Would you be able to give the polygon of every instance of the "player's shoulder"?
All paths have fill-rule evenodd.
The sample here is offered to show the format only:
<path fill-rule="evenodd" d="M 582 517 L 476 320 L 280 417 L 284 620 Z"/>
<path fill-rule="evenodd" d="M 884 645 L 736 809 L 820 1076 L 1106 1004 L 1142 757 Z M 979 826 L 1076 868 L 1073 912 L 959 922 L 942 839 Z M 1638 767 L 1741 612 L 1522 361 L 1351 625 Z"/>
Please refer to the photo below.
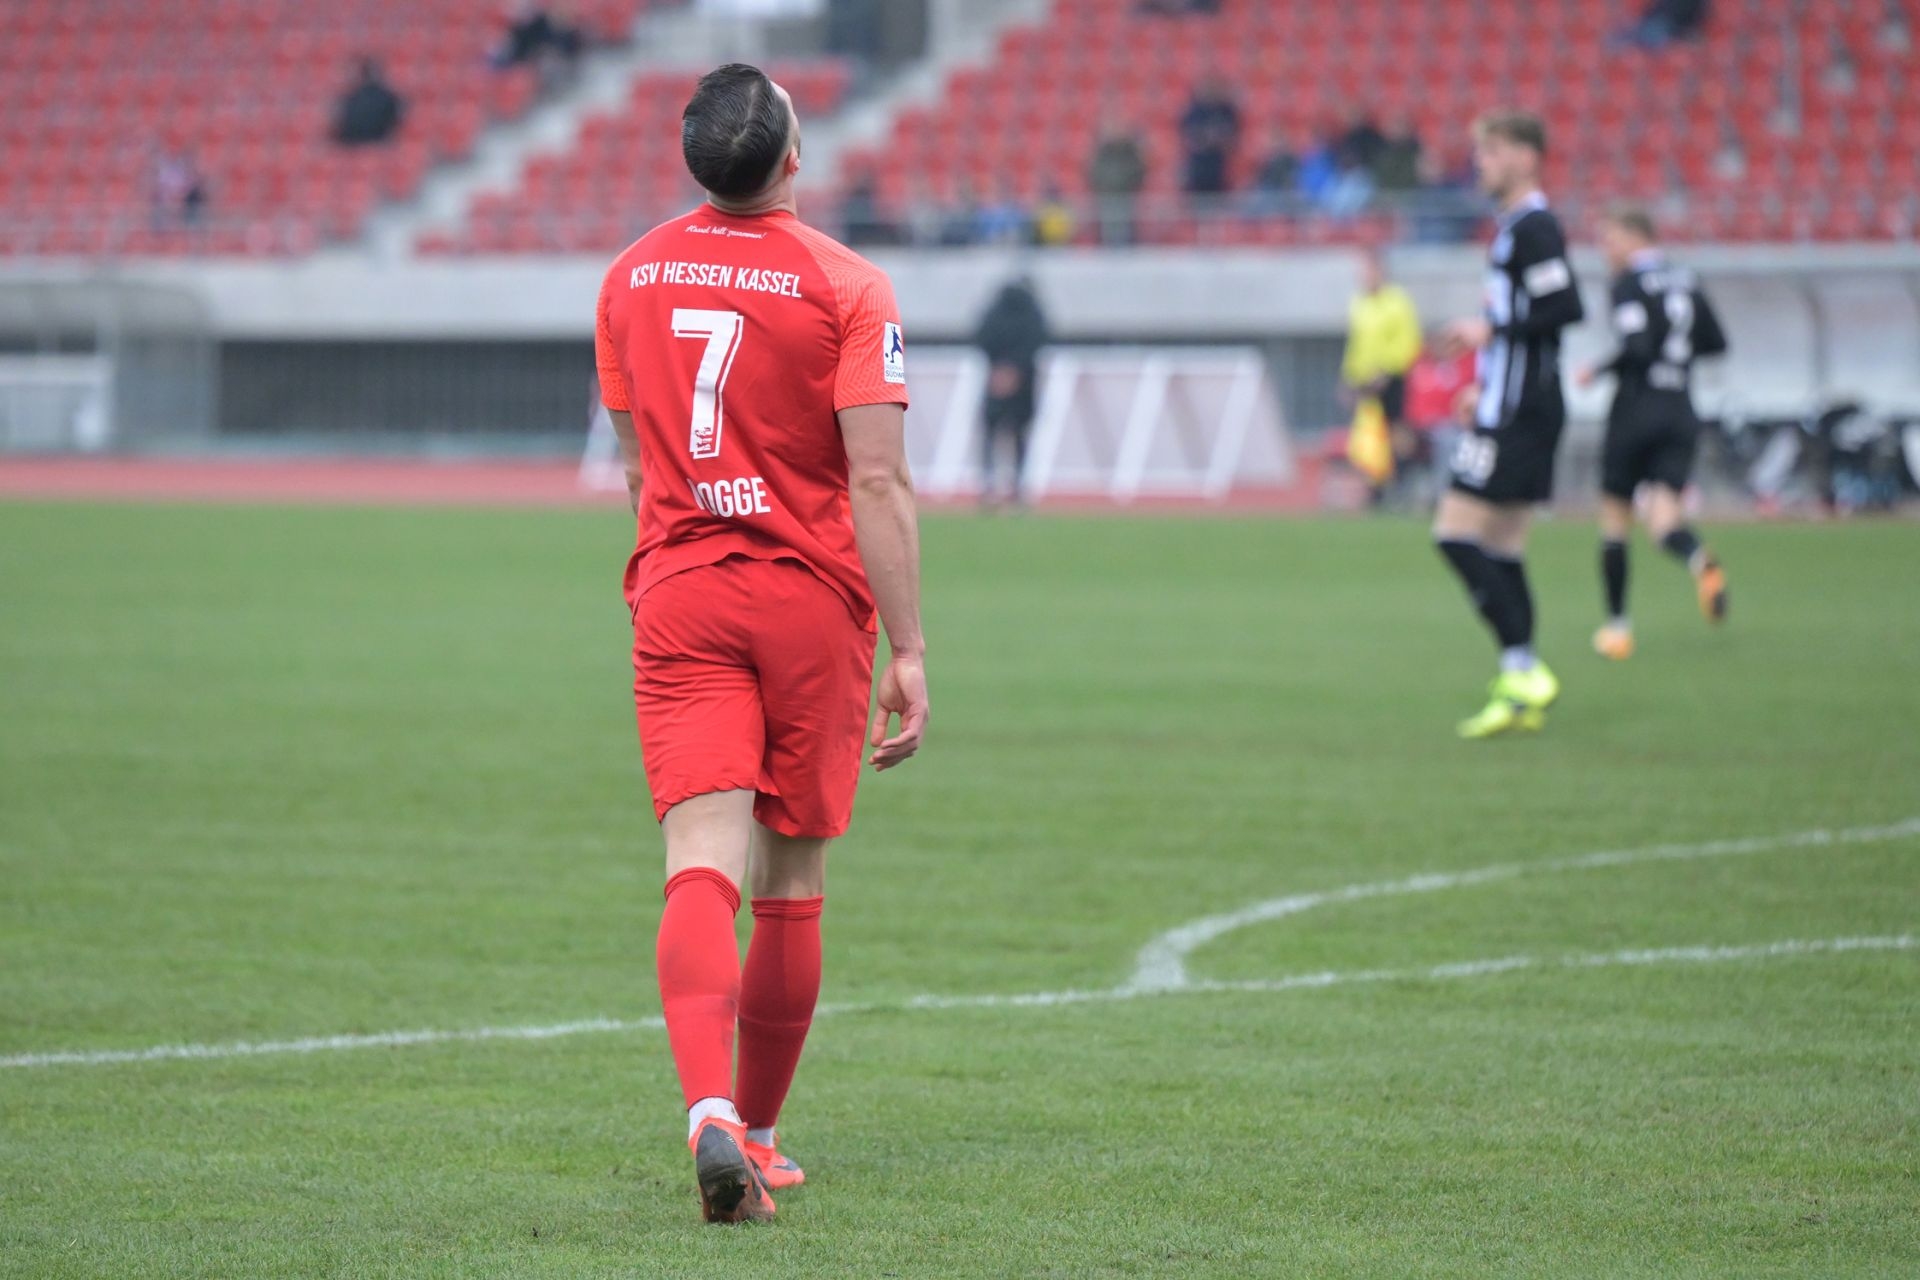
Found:
<path fill-rule="evenodd" d="M 813 260 L 829 278 L 837 290 L 857 290 L 877 283 L 886 284 L 889 278 L 879 266 L 826 233 L 795 218 L 783 220 L 781 227 Z"/>
<path fill-rule="evenodd" d="M 1547 243 L 1564 244 L 1564 232 L 1559 218 L 1551 207 L 1543 203 L 1526 210 L 1512 224 L 1512 231 L 1516 240 L 1538 244 Z"/>
<path fill-rule="evenodd" d="M 663 239 L 682 227 L 691 214 L 682 214 L 657 224 L 637 238 L 616 254 L 603 277 L 603 290 L 615 280 L 630 276 L 634 265 L 657 251 Z"/>

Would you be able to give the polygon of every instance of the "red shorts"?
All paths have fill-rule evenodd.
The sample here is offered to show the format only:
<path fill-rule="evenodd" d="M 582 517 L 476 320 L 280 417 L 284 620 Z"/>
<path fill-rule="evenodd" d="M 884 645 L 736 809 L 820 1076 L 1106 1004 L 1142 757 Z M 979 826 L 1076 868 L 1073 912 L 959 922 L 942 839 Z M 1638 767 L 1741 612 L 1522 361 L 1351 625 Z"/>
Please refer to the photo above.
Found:
<path fill-rule="evenodd" d="M 776 832 L 793 837 L 838 837 L 849 825 L 865 741 L 876 637 L 855 622 L 841 597 L 800 562 L 731 557 L 663 579 L 645 593 L 634 612 L 635 703 L 644 764 L 657 818 L 687 798 L 728 789 L 756 791 L 755 818 Z"/>

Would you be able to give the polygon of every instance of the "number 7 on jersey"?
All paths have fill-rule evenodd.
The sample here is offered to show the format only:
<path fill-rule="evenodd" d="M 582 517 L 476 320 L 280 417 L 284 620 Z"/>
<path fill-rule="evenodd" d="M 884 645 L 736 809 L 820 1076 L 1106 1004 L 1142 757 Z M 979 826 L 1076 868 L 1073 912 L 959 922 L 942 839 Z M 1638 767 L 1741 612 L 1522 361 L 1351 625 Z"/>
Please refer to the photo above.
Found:
<path fill-rule="evenodd" d="M 697 459 L 717 458 L 721 451 L 724 420 L 724 390 L 744 329 L 744 316 L 739 312 L 677 308 L 672 312 L 671 321 L 675 338 L 705 338 L 706 347 L 695 377 L 690 435 L 690 454 Z"/>

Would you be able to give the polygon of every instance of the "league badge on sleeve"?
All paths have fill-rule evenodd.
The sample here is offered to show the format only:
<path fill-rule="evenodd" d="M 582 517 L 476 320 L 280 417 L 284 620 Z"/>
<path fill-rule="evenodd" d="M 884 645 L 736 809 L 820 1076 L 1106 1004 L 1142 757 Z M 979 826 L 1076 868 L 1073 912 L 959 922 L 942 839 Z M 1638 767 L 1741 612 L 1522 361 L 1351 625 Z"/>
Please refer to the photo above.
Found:
<path fill-rule="evenodd" d="M 901 326 L 893 322 L 884 322 L 883 371 L 884 380 L 890 384 L 904 384 L 906 380 L 904 343 Z"/>

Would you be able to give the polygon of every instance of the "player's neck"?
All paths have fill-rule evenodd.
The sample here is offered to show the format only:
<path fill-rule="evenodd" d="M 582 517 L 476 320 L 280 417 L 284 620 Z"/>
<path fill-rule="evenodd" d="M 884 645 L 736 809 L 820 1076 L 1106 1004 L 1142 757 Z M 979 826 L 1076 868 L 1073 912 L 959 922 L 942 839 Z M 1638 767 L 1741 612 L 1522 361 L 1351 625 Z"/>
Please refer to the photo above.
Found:
<path fill-rule="evenodd" d="M 1528 183 L 1517 188 L 1501 204 L 1502 214 L 1510 213 L 1530 201 L 1544 198 L 1541 186 L 1537 183 Z"/>
<path fill-rule="evenodd" d="M 708 203 L 718 211 L 734 217 L 757 217 L 779 212 L 784 212 L 797 217 L 797 203 L 792 182 L 781 182 L 758 196 L 738 201 L 720 199 L 709 194 Z"/>

